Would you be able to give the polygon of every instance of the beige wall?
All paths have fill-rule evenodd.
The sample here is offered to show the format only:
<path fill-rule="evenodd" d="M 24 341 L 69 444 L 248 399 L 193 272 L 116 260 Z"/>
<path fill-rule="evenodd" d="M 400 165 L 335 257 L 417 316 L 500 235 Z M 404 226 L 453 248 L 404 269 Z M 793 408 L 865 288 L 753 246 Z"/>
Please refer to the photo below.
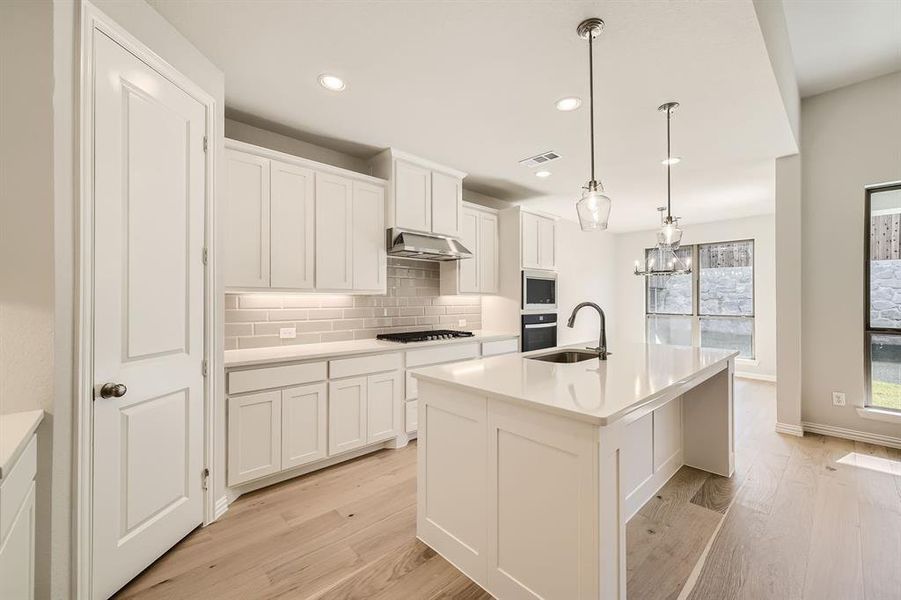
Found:
<path fill-rule="evenodd" d="M 802 417 L 804 421 L 901 438 L 898 425 L 859 418 L 855 408 L 864 401 L 864 210 L 864 188 L 868 185 L 901 180 L 901 73 L 896 73 L 805 99 L 802 104 L 802 238 L 803 386 Z M 847 395 L 847 407 L 833 407 L 831 391 L 844 391 Z"/>
<path fill-rule="evenodd" d="M 52 119 L 52 4 L 22 0 L 0 1 L 0 282 L 0 414 L 38 408 L 49 410 L 52 404 L 53 346 L 53 274 Z"/>
<path fill-rule="evenodd" d="M 738 361 L 736 371 L 770 378 L 776 375 L 775 231 L 773 214 L 754 217 L 684 226 L 683 244 L 690 244 L 747 239 L 754 239 L 755 243 L 755 341 L 756 361 Z M 645 249 L 653 246 L 655 242 L 655 231 L 647 231 L 616 235 L 616 280 L 615 284 L 617 296 L 616 327 L 617 334 L 621 339 L 640 342 L 645 339 L 645 278 L 633 275 L 634 261 L 642 258 Z"/>
<path fill-rule="evenodd" d="M 775 226 L 775 253 L 778 258 L 776 265 L 776 336 L 777 371 L 780 375 L 777 382 L 777 422 L 787 427 L 787 431 L 799 434 L 801 425 L 802 348 L 802 243 L 801 198 L 801 161 L 799 155 L 777 158 L 775 165 L 775 189 L 776 203 Z"/>
<path fill-rule="evenodd" d="M 371 173 L 368 160 L 352 156 L 347 154 L 253 126 L 231 119 L 225 119 L 225 134 L 227 138 L 236 140 L 308 159 L 357 172 L 367 174 Z"/>

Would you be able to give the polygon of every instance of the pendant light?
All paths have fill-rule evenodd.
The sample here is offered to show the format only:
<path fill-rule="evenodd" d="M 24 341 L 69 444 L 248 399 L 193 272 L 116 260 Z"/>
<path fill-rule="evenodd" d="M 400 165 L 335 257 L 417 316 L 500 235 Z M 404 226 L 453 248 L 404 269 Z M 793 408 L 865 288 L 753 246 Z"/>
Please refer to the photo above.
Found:
<path fill-rule="evenodd" d="M 676 102 L 668 102 L 657 108 L 666 113 L 667 133 L 667 158 L 664 162 L 667 168 L 667 206 L 658 208 L 661 216 L 661 228 L 657 234 L 657 246 L 646 254 L 644 270 L 640 270 L 640 261 L 636 261 L 634 273 L 639 276 L 656 276 L 679 275 L 691 273 L 690 259 L 683 261 L 676 252 L 681 244 L 682 231 L 678 224 L 678 218 L 672 216 L 671 209 L 671 167 L 674 162 L 671 155 L 671 119 L 675 109 L 680 105 Z"/>
<path fill-rule="evenodd" d="M 591 18 L 581 22 L 577 28 L 577 32 L 580 38 L 588 40 L 589 55 L 590 139 L 591 174 L 590 179 L 583 189 L 581 198 L 577 203 L 577 211 L 581 229 L 585 231 L 607 230 L 608 221 L 611 208 L 611 199 L 605 195 L 603 186 L 595 177 L 594 119 L 593 52 L 593 39 L 600 35 L 605 26 L 603 20 L 596 18 Z"/>
<path fill-rule="evenodd" d="M 667 147 L 667 158 L 665 162 L 667 171 L 667 214 L 663 221 L 661 230 L 657 233 L 658 246 L 663 247 L 667 247 L 673 251 L 677 250 L 681 242 L 682 232 L 678 225 L 678 218 L 673 218 L 671 214 L 671 168 L 673 163 L 671 153 L 671 120 L 675 109 L 680 105 L 676 102 L 669 102 L 658 107 L 658 111 L 664 111 L 666 115 Z"/>

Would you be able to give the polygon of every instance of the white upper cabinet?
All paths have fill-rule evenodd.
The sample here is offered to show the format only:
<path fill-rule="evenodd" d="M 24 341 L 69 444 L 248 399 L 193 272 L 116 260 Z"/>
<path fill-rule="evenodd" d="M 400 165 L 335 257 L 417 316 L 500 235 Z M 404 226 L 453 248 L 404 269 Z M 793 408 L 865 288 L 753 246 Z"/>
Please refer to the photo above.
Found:
<path fill-rule="evenodd" d="M 315 224 L 314 215 L 314 172 L 310 169 L 271 160 L 270 173 L 271 222 L 270 233 L 270 254 L 271 288 L 310 289 L 314 287 Z"/>
<path fill-rule="evenodd" d="M 330 174 L 316 173 L 316 229 L 317 233 L 316 246 L 316 287 L 325 290 L 342 290 L 351 289 L 353 285 L 353 181 Z"/>
<path fill-rule="evenodd" d="M 426 232 L 430 232 L 432 227 L 432 197 L 431 170 L 403 160 L 397 160 L 395 166 L 394 178 L 395 194 L 395 227 Z"/>
<path fill-rule="evenodd" d="M 462 211 L 460 241 L 473 254 L 472 258 L 453 261 L 442 262 L 440 266 L 441 271 L 440 290 L 441 294 L 496 294 L 499 289 L 499 226 L 497 214 L 494 210 L 470 204 L 464 204 Z"/>
<path fill-rule="evenodd" d="M 552 218 L 525 212 L 521 212 L 521 246 L 522 268 L 531 269 L 546 269 L 551 270 L 556 269 L 556 221 Z"/>
<path fill-rule="evenodd" d="M 458 238 L 460 234 L 462 211 L 462 179 L 439 171 L 432 172 L 431 184 L 432 232 L 434 233 Z"/>
<path fill-rule="evenodd" d="M 226 221 L 225 238 L 225 255 L 226 263 L 225 286 L 230 287 L 266 288 L 270 286 L 270 163 L 268 159 L 232 150 L 226 150 L 227 182 L 225 216 Z"/>
<path fill-rule="evenodd" d="M 386 216 L 386 227 L 403 229 L 452 237 L 459 237 L 462 224 L 462 183 L 465 173 L 389 148 L 372 159 L 372 167 L 375 176 L 389 180 Z"/>
<path fill-rule="evenodd" d="M 353 289 L 384 292 L 386 288 L 386 241 L 384 223 L 384 191 L 381 187 L 359 182 L 353 182 L 353 247 L 352 251 L 353 273 Z"/>
<path fill-rule="evenodd" d="M 385 180 L 227 139 L 226 233 L 225 237 L 226 285 L 227 290 L 266 289 L 362 293 L 385 293 L 387 276 L 385 228 Z M 425 181 L 420 182 L 421 191 L 430 199 L 419 212 L 431 219 L 431 172 L 425 169 Z"/>
<path fill-rule="evenodd" d="M 492 213 L 480 212 L 479 217 L 479 241 L 477 247 L 478 253 L 476 257 L 479 267 L 479 292 L 487 294 L 497 294 L 499 289 L 499 239 L 498 216 Z"/>

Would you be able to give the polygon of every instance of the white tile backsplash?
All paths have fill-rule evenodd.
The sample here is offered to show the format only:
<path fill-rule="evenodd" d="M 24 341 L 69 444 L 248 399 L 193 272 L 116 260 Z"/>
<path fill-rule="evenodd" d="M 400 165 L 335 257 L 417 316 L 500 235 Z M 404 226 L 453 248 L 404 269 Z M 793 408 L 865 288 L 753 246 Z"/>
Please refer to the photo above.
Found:
<path fill-rule="evenodd" d="M 225 299 L 226 349 L 249 348 L 373 338 L 380 333 L 430 329 L 456 329 L 475 330 L 481 328 L 481 301 L 479 296 L 439 296 L 439 263 L 388 257 L 387 295 L 374 296 L 265 293 L 227 294 Z M 293 339 L 280 339 L 278 334 L 281 327 L 296 327 L 298 336 Z M 466 326 L 458 326 L 459 319 L 466 319 Z"/>

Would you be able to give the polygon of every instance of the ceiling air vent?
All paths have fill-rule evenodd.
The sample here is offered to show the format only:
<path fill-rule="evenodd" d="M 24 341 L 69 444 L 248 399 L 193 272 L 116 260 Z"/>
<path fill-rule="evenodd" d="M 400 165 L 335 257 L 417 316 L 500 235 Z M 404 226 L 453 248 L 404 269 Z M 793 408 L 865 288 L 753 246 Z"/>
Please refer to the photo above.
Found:
<path fill-rule="evenodd" d="M 548 151 L 525 159 L 520 160 L 518 164 L 528 167 L 535 167 L 546 164 L 560 158 L 560 155 L 552 151 Z"/>

